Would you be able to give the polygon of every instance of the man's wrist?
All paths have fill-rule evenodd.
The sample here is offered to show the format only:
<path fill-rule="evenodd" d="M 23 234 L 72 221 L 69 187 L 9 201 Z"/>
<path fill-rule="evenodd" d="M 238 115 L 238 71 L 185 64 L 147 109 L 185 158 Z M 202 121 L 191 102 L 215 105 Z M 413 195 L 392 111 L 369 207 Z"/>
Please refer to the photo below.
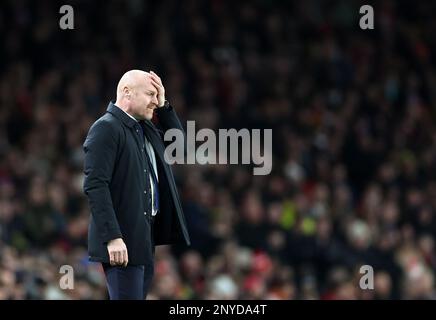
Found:
<path fill-rule="evenodd" d="M 121 238 L 114 238 L 116 239 L 112 239 L 107 242 L 107 245 L 122 241 L 124 240 Z"/>
<path fill-rule="evenodd" d="M 164 101 L 163 105 L 159 106 L 160 107 L 165 109 L 169 107 L 170 105 L 170 104 L 168 100 L 164 100 Z"/>

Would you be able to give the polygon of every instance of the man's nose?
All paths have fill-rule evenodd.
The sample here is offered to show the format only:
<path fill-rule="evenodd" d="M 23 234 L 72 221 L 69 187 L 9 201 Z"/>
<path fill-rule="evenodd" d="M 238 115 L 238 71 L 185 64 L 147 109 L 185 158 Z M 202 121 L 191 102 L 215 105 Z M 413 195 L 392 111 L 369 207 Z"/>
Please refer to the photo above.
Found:
<path fill-rule="evenodd" d="M 158 105 L 158 100 L 156 96 L 154 96 L 153 101 L 152 100 L 153 104 L 155 104 L 157 107 Z"/>

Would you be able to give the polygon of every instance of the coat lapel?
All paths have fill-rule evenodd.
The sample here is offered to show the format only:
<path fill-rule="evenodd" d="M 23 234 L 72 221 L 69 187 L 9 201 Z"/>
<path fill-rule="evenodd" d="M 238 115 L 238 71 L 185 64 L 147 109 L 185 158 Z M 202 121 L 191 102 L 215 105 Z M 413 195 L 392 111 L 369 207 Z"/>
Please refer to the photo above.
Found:
<path fill-rule="evenodd" d="M 147 138 L 150 142 L 153 148 L 154 148 L 155 154 L 157 154 L 161 162 L 162 163 L 166 162 L 165 161 L 164 157 L 165 147 L 160 136 L 158 129 L 149 121 L 141 121 L 141 124 L 145 130 L 144 131 L 145 134 Z"/>

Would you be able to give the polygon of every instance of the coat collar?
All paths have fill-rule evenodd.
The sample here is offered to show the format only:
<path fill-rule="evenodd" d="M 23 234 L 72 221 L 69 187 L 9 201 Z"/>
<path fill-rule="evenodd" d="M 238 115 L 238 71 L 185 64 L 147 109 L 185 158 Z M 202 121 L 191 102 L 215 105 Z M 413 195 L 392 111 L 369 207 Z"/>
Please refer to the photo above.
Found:
<path fill-rule="evenodd" d="M 153 129 L 154 129 L 154 127 L 153 123 L 149 120 L 144 120 L 136 121 L 133 119 L 111 101 L 108 105 L 107 110 L 107 111 L 115 116 L 119 119 L 126 125 L 131 128 L 138 124 L 138 123 L 142 126 L 147 126 Z"/>
<path fill-rule="evenodd" d="M 131 118 L 122 110 L 111 101 L 108 106 L 106 111 L 112 114 L 120 120 L 126 125 L 131 128 L 135 126 L 138 123 L 133 119 Z"/>

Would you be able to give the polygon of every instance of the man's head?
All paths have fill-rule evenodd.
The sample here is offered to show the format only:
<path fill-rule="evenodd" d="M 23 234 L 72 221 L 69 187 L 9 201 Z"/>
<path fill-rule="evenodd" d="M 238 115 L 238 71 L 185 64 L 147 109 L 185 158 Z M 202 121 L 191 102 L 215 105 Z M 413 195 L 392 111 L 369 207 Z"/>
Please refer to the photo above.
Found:
<path fill-rule="evenodd" d="M 158 93 L 157 89 L 152 82 L 151 75 L 147 72 L 140 70 L 130 70 L 123 75 L 120 80 L 117 87 L 117 99 L 115 104 L 138 120 L 150 119 L 152 118 L 154 109 L 158 106 L 158 101 L 157 97 Z"/>

